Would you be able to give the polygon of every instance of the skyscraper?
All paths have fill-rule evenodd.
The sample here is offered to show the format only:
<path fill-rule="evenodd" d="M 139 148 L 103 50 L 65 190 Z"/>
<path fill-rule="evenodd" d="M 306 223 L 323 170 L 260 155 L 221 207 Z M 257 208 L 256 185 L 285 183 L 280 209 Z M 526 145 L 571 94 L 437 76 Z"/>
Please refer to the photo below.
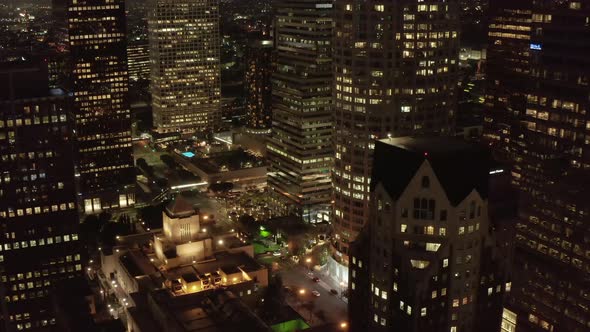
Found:
<path fill-rule="evenodd" d="M 0 193 L 0 227 L 2 231 L 0 243 L 0 306 L 2 330 L 10 331 L 23 330 L 44 330 L 55 324 L 55 317 L 51 308 L 50 291 L 56 281 L 82 275 L 81 247 L 78 242 L 78 227 L 79 223 L 74 176 L 74 153 L 71 134 L 72 118 L 70 112 L 72 97 L 60 89 L 49 90 L 47 68 L 26 64 L 22 65 L 10 64 L 0 66 L 0 160 L 1 168 Z"/>
<path fill-rule="evenodd" d="M 128 80 L 125 5 L 123 0 L 79 0 L 70 2 L 68 6 L 68 23 L 73 79 L 75 135 L 77 146 L 77 172 L 79 176 L 79 187 L 84 213 L 97 213 L 104 209 L 127 207 L 135 203 L 135 195 L 134 191 L 135 175 L 131 138 L 131 117 L 128 98 Z"/>
<path fill-rule="evenodd" d="M 271 77 L 273 60 L 273 44 L 272 40 L 256 39 L 248 45 L 245 58 L 246 62 L 246 72 L 245 79 L 247 122 L 247 131 L 256 134 L 270 134 L 272 109 Z"/>
<path fill-rule="evenodd" d="M 504 314 L 504 325 L 507 331 L 587 331 L 590 327 L 590 302 L 588 281 L 590 276 L 590 249 L 589 244 L 590 205 L 588 201 L 590 184 L 590 161 L 588 131 L 589 126 L 590 94 L 590 56 L 590 4 L 586 1 L 519 1 L 515 9 L 524 16 L 528 15 L 530 30 L 527 35 L 529 39 L 526 61 L 513 61 L 511 56 L 493 58 L 495 67 L 503 66 L 509 71 L 520 72 L 523 66 L 524 97 L 518 103 L 505 106 L 507 124 L 512 132 L 510 146 L 513 152 L 513 184 L 520 190 L 519 213 L 516 230 L 512 294 Z M 499 79 L 499 90 L 495 81 L 488 84 L 494 87 L 492 99 L 498 100 L 505 97 L 501 92 L 511 88 L 505 80 Z M 511 50 L 511 55 L 522 51 L 520 43 Z M 505 15 L 501 10 L 494 15 Z"/>
<path fill-rule="evenodd" d="M 130 42 L 127 48 L 129 74 L 130 81 L 149 80 L 150 78 L 150 68 L 149 45 L 142 41 L 138 42 Z"/>
<path fill-rule="evenodd" d="M 495 332 L 499 330 L 504 292 L 510 290 L 511 284 L 506 282 L 506 257 L 497 245 L 492 226 L 488 216 L 488 193 L 490 166 L 489 152 L 481 147 L 450 138 L 414 138 L 405 137 L 380 140 L 376 144 L 371 186 L 370 221 L 351 249 L 350 282 L 350 310 L 351 326 L 354 331 L 449 331 L 453 332 L 482 331 Z"/>
<path fill-rule="evenodd" d="M 221 104 L 220 63 L 219 1 L 215 0 L 150 0 L 148 7 L 148 24 L 151 65 L 150 91 L 151 89 L 154 124 L 158 132 L 172 132 L 179 131 L 191 133 L 213 129 L 220 120 Z"/>
<path fill-rule="evenodd" d="M 334 205 L 335 253 L 329 261 L 329 272 L 340 280 L 347 280 L 348 247 L 366 222 L 368 217 L 371 163 L 375 139 L 387 137 L 429 133 L 451 134 L 456 110 L 456 88 L 458 81 L 457 69 L 459 53 L 458 42 L 458 9 L 456 1 L 443 0 L 423 2 L 405 0 L 392 2 L 370 2 L 356 1 L 335 1 L 334 62 L 334 138 L 335 156 L 333 177 L 334 195 Z"/>
<path fill-rule="evenodd" d="M 492 14 L 488 30 L 488 44 L 486 73 L 487 77 L 484 122 L 484 138 L 493 148 L 496 158 L 507 160 L 514 159 L 513 144 L 512 139 L 518 137 L 518 128 L 513 128 L 512 123 L 522 115 L 526 101 L 527 81 L 530 70 L 529 64 L 531 52 L 530 46 L 532 15 L 531 0 L 514 1 L 506 0 L 498 0 L 491 3 Z"/>
<path fill-rule="evenodd" d="M 324 0 L 286 0 L 276 3 L 275 12 L 275 39 L 276 57 L 272 79 L 272 132 L 267 147 L 270 169 L 268 175 L 268 182 L 274 202 L 276 213 L 280 215 L 290 214 L 300 217 L 307 222 L 314 223 L 329 220 L 331 193 L 330 170 L 332 163 L 331 135 L 332 129 L 331 100 L 331 60 L 332 2 Z"/>

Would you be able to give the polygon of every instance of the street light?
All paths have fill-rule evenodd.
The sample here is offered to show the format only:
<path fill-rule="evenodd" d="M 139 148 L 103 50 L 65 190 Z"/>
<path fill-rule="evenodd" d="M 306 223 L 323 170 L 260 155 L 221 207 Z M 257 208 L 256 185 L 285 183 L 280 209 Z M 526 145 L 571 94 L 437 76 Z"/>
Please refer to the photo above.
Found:
<path fill-rule="evenodd" d="M 347 322 L 341 322 L 340 324 L 340 328 L 342 329 L 346 329 L 348 326 Z"/>
<path fill-rule="evenodd" d="M 299 292 L 300 295 L 304 295 L 305 293 L 305 289 L 300 289 Z"/>
<path fill-rule="evenodd" d="M 311 264 L 312 260 L 309 256 L 305 261 L 309 270 L 311 271 L 312 270 L 311 268 Z"/>

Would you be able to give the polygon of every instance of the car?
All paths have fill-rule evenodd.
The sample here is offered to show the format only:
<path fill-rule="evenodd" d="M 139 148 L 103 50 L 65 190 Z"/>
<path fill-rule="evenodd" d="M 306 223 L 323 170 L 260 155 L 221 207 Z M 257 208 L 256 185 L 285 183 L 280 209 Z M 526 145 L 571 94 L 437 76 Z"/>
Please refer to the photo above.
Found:
<path fill-rule="evenodd" d="M 320 293 L 318 291 L 314 290 L 310 293 L 316 297 L 319 297 L 320 295 Z"/>
<path fill-rule="evenodd" d="M 287 293 L 292 293 L 292 288 L 288 286 L 284 286 L 283 288 L 286 294 Z"/>
<path fill-rule="evenodd" d="M 330 293 L 334 295 L 337 295 L 339 293 L 334 289 L 330 289 Z"/>
<path fill-rule="evenodd" d="M 313 277 L 312 280 L 317 283 L 319 283 L 320 279 L 317 277 Z"/>
<path fill-rule="evenodd" d="M 280 251 L 275 251 L 274 253 L 273 251 L 273 256 L 281 256 L 282 255 Z"/>

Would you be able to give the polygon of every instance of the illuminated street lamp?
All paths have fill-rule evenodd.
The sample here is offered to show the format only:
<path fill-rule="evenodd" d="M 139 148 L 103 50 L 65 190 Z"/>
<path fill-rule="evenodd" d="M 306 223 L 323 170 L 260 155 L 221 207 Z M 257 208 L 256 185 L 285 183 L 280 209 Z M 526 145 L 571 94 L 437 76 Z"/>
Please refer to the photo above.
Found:
<path fill-rule="evenodd" d="M 312 260 L 309 256 L 305 261 L 309 270 L 311 271 L 312 270 L 311 268 L 311 264 Z"/>
<path fill-rule="evenodd" d="M 344 330 L 347 329 L 348 325 L 348 323 L 346 322 L 341 322 L 340 324 L 340 328 Z"/>
<path fill-rule="evenodd" d="M 304 295 L 305 293 L 305 289 L 300 289 L 299 292 L 300 295 Z"/>

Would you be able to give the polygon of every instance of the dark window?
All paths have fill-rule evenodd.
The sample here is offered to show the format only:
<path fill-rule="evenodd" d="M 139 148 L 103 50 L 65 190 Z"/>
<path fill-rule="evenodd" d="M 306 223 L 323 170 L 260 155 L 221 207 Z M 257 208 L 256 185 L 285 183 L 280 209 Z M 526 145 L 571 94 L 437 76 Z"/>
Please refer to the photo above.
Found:
<path fill-rule="evenodd" d="M 407 218 L 408 216 L 408 209 L 406 208 L 402 208 L 401 211 L 401 217 L 403 218 Z"/>
<path fill-rule="evenodd" d="M 445 210 L 441 210 L 440 213 L 440 221 L 446 221 L 447 219 L 447 211 Z"/>
<path fill-rule="evenodd" d="M 431 199 L 428 204 L 428 214 L 427 219 L 432 220 L 434 220 L 435 212 L 435 201 Z"/>
<path fill-rule="evenodd" d="M 470 204 L 469 213 L 469 217 L 470 219 L 474 219 L 475 215 L 475 210 L 476 204 L 473 200 Z"/>
<path fill-rule="evenodd" d="M 430 181 L 428 176 L 423 176 L 422 179 L 422 188 L 429 188 L 430 186 Z"/>
<path fill-rule="evenodd" d="M 428 204 L 428 200 L 424 198 L 422 199 L 421 200 L 420 215 L 420 219 L 427 219 Z"/>
<path fill-rule="evenodd" d="M 420 199 L 416 198 L 414 200 L 414 208 L 413 213 L 414 219 L 430 220 L 434 220 L 435 212 L 435 201 L 431 199 L 430 201 L 425 198 Z"/>

